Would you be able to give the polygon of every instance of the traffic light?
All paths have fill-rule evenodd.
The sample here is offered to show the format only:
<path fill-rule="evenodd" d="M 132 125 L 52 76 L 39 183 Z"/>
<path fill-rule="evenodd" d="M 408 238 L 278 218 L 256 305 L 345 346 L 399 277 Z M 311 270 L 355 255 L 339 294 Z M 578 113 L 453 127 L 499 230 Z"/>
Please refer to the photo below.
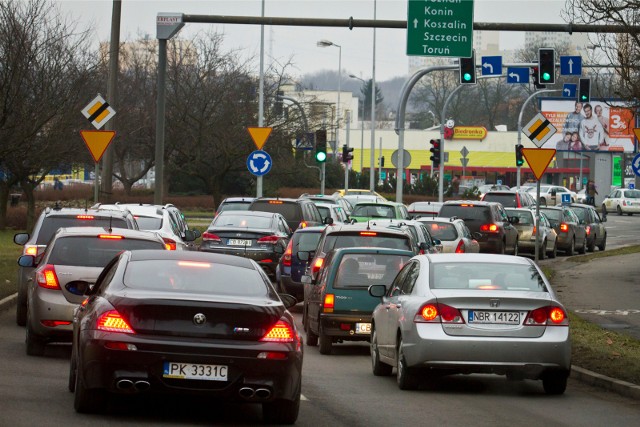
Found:
<path fill-rule="evenodd" d="M 518 143 L 515 147 L 516 159 L 516 165 L 518 166 L 522 166 L 524 163 L 524 159 L 523 155 L 522 150 L 524 147 L 523 145 L 519 144 Z"/>
<path fill-rule="evenodd" d="M 591 78 L 580 78 L 579 81 L 579 91 L 578 100 L 583 103 L 589 102 L 590 100 L 590 88 Z"/>
<path fill-rule="evenodd" d="M 316 145 L 315 158 L 317 163 L 324 163 L 327 158 L 327 133 L 325 129 L 321 129 L 316 131 L 315 135 Z"/>
<path fill-rule="evenodd" d="M 274 113 L 277 117 L 281 117 L 283 114 L 283 100 L 284 92 L 282 91 L 277 91 L 276 96 L 276 98 L 274 104 Z"/>
<path fill-rule="evenodd" d="M 555 49 L 551 48 L 539 48 L 538 60 L 539 68 L 538 79 L 541 84 L 555 84 Z"/>
<path fill-rule="evenodd" d="M 539 68 L 537 67 L 532 67 L 532 71 L 531 74 L 535 89 L 542 89 L 546 88 L 546 85 L 542 84 L 540 84 L 539 79 Z"/>
<path fill-rule="evenodd" d="M 385 165 L 385 158 L 383 155 L 380 159 L 380 167 L 384 167 Z"/>
<path fill-rule="evenodd" d="M 432 154 L 430 158 L 432 162 L 433 166 L 433 168 L 437 168 L 440 166 L 441 152 L 441 140 L 437 139 L 433 139 L 429 141 L 432 146 L 430 150 Z"/>
<path fill-rule="evenodd" d="M 459 58 L 459 66 L 460 80 L 460 84 L 476 84 L 476 77 L 475 50 L 472 50 L 472 56 L 469 58 Z"/>
<path fill-rule="evenodd" d="M 342 155 L 342 162 L 347 163 L 354 158 L 352 153 L 355 149 L 349 147 L 345 144 L 344 146 L 343 144 Z"/>

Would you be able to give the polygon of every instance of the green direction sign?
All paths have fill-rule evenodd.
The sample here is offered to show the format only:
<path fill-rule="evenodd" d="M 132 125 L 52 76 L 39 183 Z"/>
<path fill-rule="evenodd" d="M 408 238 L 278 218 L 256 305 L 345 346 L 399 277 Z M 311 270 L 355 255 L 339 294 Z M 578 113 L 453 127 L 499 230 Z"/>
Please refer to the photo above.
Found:
<path fill-rule="evenodd" d="M 418 56 L 457 57 L 467 58 L 472 56 L 473 33 L 473 22 L 474 0 L 408 0 L 407 39 L 407 55 Z"/>

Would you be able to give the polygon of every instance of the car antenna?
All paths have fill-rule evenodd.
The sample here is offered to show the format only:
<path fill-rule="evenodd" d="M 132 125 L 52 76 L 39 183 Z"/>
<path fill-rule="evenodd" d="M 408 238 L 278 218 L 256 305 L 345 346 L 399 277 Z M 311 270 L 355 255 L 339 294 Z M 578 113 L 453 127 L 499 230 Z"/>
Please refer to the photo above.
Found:
<path fill-rule="evenodd" d="M 109 228 L 108 232 L 111 233 L 112 233 L 112 222 L 113 216 L 110 215 L 109 218 Z"/>
<path fill-rule="evenodd" d="M 365 229 L 370 230 L 370 221 L 372 220 L 367 220 L 367 228 Z"/>

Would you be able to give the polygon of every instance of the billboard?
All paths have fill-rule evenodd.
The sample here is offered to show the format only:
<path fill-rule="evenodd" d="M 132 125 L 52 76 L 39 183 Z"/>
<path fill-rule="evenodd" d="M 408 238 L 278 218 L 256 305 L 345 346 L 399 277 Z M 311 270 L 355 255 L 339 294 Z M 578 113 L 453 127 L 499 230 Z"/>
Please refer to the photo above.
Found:
<path fill-rule="evenodd" d="M 587 103 L 581 103 L 574 100 L 561 99 L 541 99 L 540 108 L 543 115 L 556 127 L 557 131 L 541 148 L 553 148 L 559 151 L 590 151 L 613 152 L 635 152 L 634 137 L 635 117 L 632 109 L 626 107 L 622 102 L 610 101 L 591 101 Z"/>

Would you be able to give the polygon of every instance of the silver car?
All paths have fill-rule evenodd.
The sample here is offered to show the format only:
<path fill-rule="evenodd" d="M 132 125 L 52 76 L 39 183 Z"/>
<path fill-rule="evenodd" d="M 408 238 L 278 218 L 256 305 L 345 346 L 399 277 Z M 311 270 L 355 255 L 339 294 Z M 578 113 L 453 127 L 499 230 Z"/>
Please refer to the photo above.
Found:
<path fill-rule="evenodd" d="M 427 380 L 433 375 L 485 373 L 503 375 L 510 379 L 528 379 L 541 380 L 546 394 L 561 394 L 565 391 L 571 366 L 571 347 L 567 312 L 552 289 L 548 280 L 534 262 L 528 258 L 490 254 L 427 254 L 413 257 L 400 271 L 388 289 L 383 285 L 370 285 L 369 294 L 382 300 L 373 312 L 370 354 L 374 376 L 390 375 L 395 366 L 399 389 L 411 389 L 417 387 L 421 379 Z"/>
<path fill-rule="evenodd" d="M 86 299 L 85 291 L 95 283 L 102 270 L 116 255 L 124 250 L 149 249 L 166 250 L 164 240 L 156 233 L 128 229 L 91 227 L 59 228 L 53 237 L 42 256 L 23 255 L 18 260 L 19 265 L 26 267 L 35 267 L 34 278 L 29 284 L 27 300 L 26 349 L 28 355 L 43 355 L 46 343 L 71 341 L 73 314 L 76 307 Z"/>
<path fill-rule="evenodd" d="M 519 221 L 513 225 L 518 229 L 519 238 L 518 243 L 519 253 L 528 253 L 535 254 L 536 242 L 536 228 L 538 224 L 534 210 L 522 208 L 505 208 L 509 217 L 517 217 Z M 540 212 L 539 233 L 540 244 L 539 259 L 544 260 L 547 254 L 551 258 L 557 257 L 557 233 L 543 212 Z"/>
<path fill-rule="evenodd" d="M 433 238 L 440 240 L 442 247 L 441 253 L 476 253 L 480 252 L 480 246 L 476 239 L 480 236 L 474 236 L 465 224 L 463 220 L 456 218 L 442 218 L 442 217 L 428 218 L 424 217 L 416 219 L 426 225 L 427 229 Z"/>

